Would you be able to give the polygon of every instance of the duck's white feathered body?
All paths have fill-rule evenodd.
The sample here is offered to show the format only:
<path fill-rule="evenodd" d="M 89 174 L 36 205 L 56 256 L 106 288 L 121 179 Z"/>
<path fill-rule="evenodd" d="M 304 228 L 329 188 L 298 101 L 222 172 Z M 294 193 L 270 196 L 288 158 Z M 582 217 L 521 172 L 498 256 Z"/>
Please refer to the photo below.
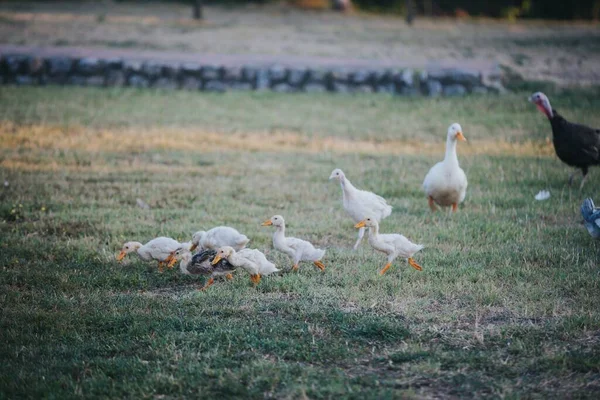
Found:
<path fill-rule="evenodd" d="M 428 197 L 432 197 L 435 202 L 441 206 L 450 206 L 461 203 L 465 200 L 467 186 L 468 184 L 466 175 L 463 170 L 459 167 L 458 162 L 454 163 L 449 163 L 445 160 L 434 165 L 430 170 L 424 179 L 423 186 L 425 192 Z"/>
<path fill-rule="evenodd" d="M 182 246 L 181 243 L 171 238 L 165 237 L 160 237 L 153 239 L 137 249 L 138 256 L 143 260 L 148 261 L 152 260 L 163 261 L 167 260 L 172 253 Z"/>
<path fill-rule="evenodd" d="M 330 179 L 337 179 L 340 183 L 342 189 L 343 201 L 343 206 L 348 215 L 357 223 L 368 217 L 374 218 L 379 222 L 390 215 L 392 211 L 392 207 L 388 204 L 384 198 L 374 193 L 368 191 L 357 189 L 345 176 L 342 170 L 336 169 L 330 174 Z M 358 239 L 354 246 L 354 250 L 358 247 L 364 235 L 365 228 L 361 228 L 358 233 Z"/>
<path fill-rule="evenodd" d="M 310 242 L 301 239 L 285 236 L 285 222 L 282 216 L 276 215 L 262 225 L 271 225 L 275 226 L 275 231 L 273 235 L 273 246 L 278 250 L 288 255 L 293 261 L 293 269 L 296 270 L 300 261 L 312 261 L 316 267 L 323 271 L 325 268 L 324 264 L 320 261 L 323 257 L 325 253 L 325 250 L 315 248 Z"/>
<path fill-rule="evenodd" d="M 243 249 L 238 252 L 232 254 L 227 260 L 235 266 L 242 268 L 252 275 L 258 274 L 261 275 L 268 275 L 279 271 L 274 264 L 267 260 L 266 256 L 263 253 L 256 249 Z"/>
<path fill-rule="evenodd" d="M 412 258 L 413 255 L 425 247 L 412 242 L 404 236 L 400 234 L 379 234 L 379 226 L 377 221 L 373 218 L 367 218 L 354 226 L 357 228 L 366 226 L 369 230 L 369 244 L 376 250 L 384 253 L 388 256 L 387 263 L 380 273 L 382 275 L 389 269 L 393 261 L 398 257 L 405 258 L 412 267 L 418 270 L 422 270 L 422 267 L 415 262 Z"/>
<path fill-rule="evenodd" d="M 459 124 L 452 124 L 448 131 L 446 146 L 446 151 L 444 160 L 436 164 L 430 169 L 425 178 L 423 184 L 423 188 L 429 199 L 430 207 L 435 211 L 435 206 L 433 203 L 443 206 L 452 206 L 455 211 L 457 206 L 464 201 L 468 184 L 466 175 L 459 165 L 456 150 L 457 140 L 465 140 L 462 134 L 462 129 Z"/>
<path fill-rule="evenodd" d="M 234 228 L 224 226 L 221 226 L 210 229 L 209 231 L 199 231 L 194 234 L 191 242 L 202 249 L 211 249 L 216 250 L 221 247 L 228 246 L 233 247 L 236 251 L 243 249 L 249 241 L 248 237 L 240 233 Z"/>

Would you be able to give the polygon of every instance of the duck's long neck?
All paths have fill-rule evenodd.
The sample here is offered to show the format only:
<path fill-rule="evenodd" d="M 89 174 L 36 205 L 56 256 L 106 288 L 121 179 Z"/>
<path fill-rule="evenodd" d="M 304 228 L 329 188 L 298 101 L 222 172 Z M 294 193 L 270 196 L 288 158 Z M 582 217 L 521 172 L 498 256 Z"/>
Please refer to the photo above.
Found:
<path fill-rule="evenodd" d="M 448 137 L 447 140 L 446 147 L 446 151 L 444 161 L 447 165 L 455 166 L 459 166 L 456 150 L 457 141 L 452 139 L 453 138 Z"/>
<path fill-rule="evenodd" d="M 227 261 L 236 267 L 239 267 L 240 261 L 239 256 L 236 252 L 232 253 L 227 257 Z"/>
<path fill-rule="evenodd" d="M 340 183 L 342 190 L 346 193 L 350 192 L 355 189 L 355 188 L 349 180 L 348 180 L 345 176 L 340 179 Z"/>
<path fill-rule="evenodd" d="M 275 231 L 273 237 L 273 243 L 277 242 L 275 241 L 284 243 L 285 241 L 285 225 L 278 225 L 280 226 L 276 226 Z"/>

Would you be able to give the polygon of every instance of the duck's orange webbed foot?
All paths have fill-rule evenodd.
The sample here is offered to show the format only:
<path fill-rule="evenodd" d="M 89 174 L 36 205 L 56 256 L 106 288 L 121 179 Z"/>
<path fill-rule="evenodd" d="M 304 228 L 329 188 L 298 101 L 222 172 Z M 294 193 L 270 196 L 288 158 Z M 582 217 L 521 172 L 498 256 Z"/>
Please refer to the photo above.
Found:
<path fill-rule="evenodd" d="M 452 212 L 456 212 L 458 209 L 458 205 L 457 203 L 453 203 L 452 206 Z"/>
<path fill-rule="evenodd" d="M 412 257 L 410 258 L 408 258 L 408 263 L 415 269 L 419 271 L 422 271 L 422 267 L 417 263 L 416 263 Z"/>
<path fill-rule="evenodd" d="M 314 265 L 322 271 L 326 270 L 325 269 L 325 265 L 320 261 L 314 261 Z"/>
<path fill-rule="evenodd" d="M 292 271 L 298 271 L 298 264 L 295 264 L 294 266 L 293 264 Z"/>
<path fill-rule="evenodd" d="M 428 203 L 431 210 L 433 212 L 437 211 L 437 208 L 434 201 L 433 197 L 429 196 L 428 199 Z"/>
<path fill-rule="evenodd" d="M 391 263 L 387 263 L 389 264 L 386 264 L 382 270 L 381 270 L 379 274 L 380 276 L 385 274 L 389 268 L 390 268 L 392 264 Z"/>
<path fill-rule="evenodd" d="M 261 279 L 261 275 L 259 274 L 255 274 L 250 276 L 251 281 L 256 285 L 258 285 L 259 284 Z"/>
<path fill-rule="evenodd" d="M 202 288 L 198 289 L 204 291 L 205 290 L 209 287 L 214 283 L 214 278 L 211 277 Z"/>
<path fill-rule="evenodd" d="M 230 273 L 229 273 L 225 275 L 226 279 L 229 280 L 233 280 L 233 275 Z"/>

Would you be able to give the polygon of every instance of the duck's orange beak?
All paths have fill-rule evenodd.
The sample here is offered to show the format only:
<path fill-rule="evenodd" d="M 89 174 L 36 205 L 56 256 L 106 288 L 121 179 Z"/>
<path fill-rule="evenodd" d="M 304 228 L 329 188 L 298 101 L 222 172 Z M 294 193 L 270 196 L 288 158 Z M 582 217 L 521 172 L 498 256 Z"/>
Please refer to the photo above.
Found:
<path fill-rule="evenodd" d="M 192 246 L 190 248 L 190 252 L 193 252 L 198 246 L 198 244 L 192 244 Z"/>
<path fill-rule="evenodd" d="M 272 221 L 270 219 L 262 223 L 262 226 L 268 226 L 273 225 Z"/>
<path fill-rule="evenodd" d="M 467 141 L 467 140 L 464 136 L 462 132 L 459 131 L 456 136 L 457 139 L 463 141 Z"/>
<path fill-rule="evenodd" d="M 125 251 L 121 250 L 121 251 L 117 256 L 117 258 L 116 256 L 117 261 L 121 261 L 126 255 L 127 253 Z"/>
<path fill-rule="evenodd" d="M 213 260 L 211 264 L 214 265 L 218 263 L 221 259 L 221 256 L 217 254 Z"/>
<path fill-rule="evenodd" d="M 358 228 L 362 228 L 366 226 L 365 220 L 363 220 L 359 222 L 353 227 Z"/>

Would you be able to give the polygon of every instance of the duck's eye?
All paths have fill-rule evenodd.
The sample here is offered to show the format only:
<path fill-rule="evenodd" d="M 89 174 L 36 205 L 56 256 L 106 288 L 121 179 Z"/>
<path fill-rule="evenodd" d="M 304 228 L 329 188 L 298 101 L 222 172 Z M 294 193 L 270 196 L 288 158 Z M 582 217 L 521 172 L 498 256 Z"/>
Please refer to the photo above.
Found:
<path fill-rule="evenodd" d="M 130 248 L 127 246 L 125 246 L 126 251 L 128 249 Z"/>

